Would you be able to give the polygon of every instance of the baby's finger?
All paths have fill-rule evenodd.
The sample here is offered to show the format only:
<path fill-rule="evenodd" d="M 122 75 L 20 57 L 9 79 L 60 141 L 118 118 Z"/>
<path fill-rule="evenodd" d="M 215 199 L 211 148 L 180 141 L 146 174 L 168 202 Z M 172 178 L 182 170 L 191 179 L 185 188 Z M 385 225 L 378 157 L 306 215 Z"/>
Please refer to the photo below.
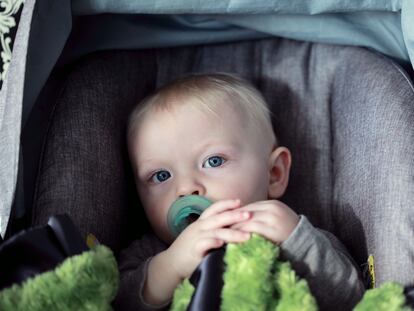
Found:
<path fill-rule="evenodd" d="M 269 207 L 263 204 L 250 204 L 245 206 L 244 206 L 240 208 L 240 210 L 247 211 L 264 211 L 269 209 Z"/>
<path fill-rule="evenodd" d="M 254 209 L 254 212 L 253 210 L 249 212 L 251 216 L 249 217 L 251 218 L 244 221 L 236 223 L 230 226 L 231 229 L 234 229 L 239 230 L 246 225 L 247 222 L 260 222 L 264 224 L 262 225 L 273 226 L 277 226 L 281 225 L 281 218 L 271 212 L 270 212 L 266 210 L 265 211 L 259 210 Z M 241 208 L 237 211 L 245 210 Z"/>
<path fill-rule="evenodd" d="M 249 220 L 241 222 L 231 225 L 230 228 L 231 229 L 238 230 L 242 230 L 242 229 L 246 224 L 248 221 Z"/>
<path fill-rule="evenodd" d="M 204 219 L 209 217 L 215 214 L 217 214 L 227 210 L 234 209 L 240 207 L 240 201 L 241 200 L 238 199 L 234 200 L 224 200 L 214 203 L 209 207 L 201 214 L 200 219 Z"/>
<path fill-rule="evenodd" d="M 216 238 L 224 241 L 227 243 L 235 243 L 247 241 L 251 237 L 250 233 L 237 230 L 235 230 L 227 228 L 219 228 L 208 233 L 211 234 Z"/>
<path fill-rule="evenodd" d="M 276 213 L 272 211 L 264 210 L 265 211 L 259 210 L 255 210 L 254 212 L 250 212 L 251 216 L 251 220 L 262 223 L 269 226 L 283 226 L 286 221 L 287 220 Z"/>
<path fill-rule="evenodd" d="M 236 211 L 232 210 L 233 211 L 226 211 L 216 215 L 213 215 L 207 218 L 200 221 L 200 226 L 199 228 L 203 231 L 210 231 L 219 228 L 230 226 L 236 223 L 248 220 L 252 214 L 249 212 L 241 212 L 237 210 Z"/>
<path fill-rule="evenodd" d="M 219 248 L 223 246 L 225 242 L 223 240 L 216 238 L 205 238 L 198 241 L 198 242 L 195 247 L 197 253 L 204 257 L 209 250 Z"/>
<path fill-rule="evenodd" d="M 275 228 L 264 224 L 264 223 L 256 221 L 250 221 L 245 223 L 236 230 L 238 230 L 250 233 L 255 233 L 260 235 L 273 242 L 278 244 L 282 242 L 287 238 L 283 231 L 281 232 Z"/>
<path fill-rule="evenodd" d="M 253 211 L 267 211 L 265 210 L 274 211 L 283 210 L 285 206 L 274 202 L 275 201 L 258 201 L 260 202 L 255 202 L 241 207 L 240 210 Z"/>

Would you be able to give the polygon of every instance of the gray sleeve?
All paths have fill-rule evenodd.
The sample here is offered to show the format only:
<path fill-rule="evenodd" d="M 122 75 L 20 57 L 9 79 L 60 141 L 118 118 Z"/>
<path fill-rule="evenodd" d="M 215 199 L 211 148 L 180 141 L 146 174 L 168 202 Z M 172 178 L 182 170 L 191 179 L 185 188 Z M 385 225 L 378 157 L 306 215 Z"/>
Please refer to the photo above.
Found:
<path fill-rule="evenodd" d="M 117 296 L 115 299 L 114 304 L 115 310 L 132 310 L 153 311 L 168 310 L 170 302 L 164 304 L 159 306 L 154 306 L 146 304 L 143 299 L 143 290 L 148 268 L 148 264 L 151 258 L 168 247 L 155 236 L 151 234 L 147 234 L 142 238 L 134 242 L 126 249 L 122 251 L 118 260 L 120 275 L 120 284 Z"/>
<path fill-rule="evenodd" d="M 288 239 L 281 244 L 281 256 L 282 260 L 289 260 L 299 276 L 305 278 L 308 282 L 310 288 L 318 303 L 320 310 L 351 310 L 362 297 L 365 290 L 360 273 L 344 246 L 331 234 L 317 229 L 310 223 L 306 217 L 302 215 L 299 223 Z"/>

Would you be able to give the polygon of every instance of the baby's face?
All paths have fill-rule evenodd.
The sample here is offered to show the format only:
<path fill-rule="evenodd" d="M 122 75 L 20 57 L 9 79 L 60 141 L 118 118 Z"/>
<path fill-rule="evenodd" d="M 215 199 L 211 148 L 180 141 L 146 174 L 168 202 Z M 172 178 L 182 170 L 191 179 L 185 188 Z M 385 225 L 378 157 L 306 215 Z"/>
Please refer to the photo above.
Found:
<path fill-rule="evenodd" d="M 133 139 L 129 143 L 130 152 L 134 163 L 137 189 L 147 216 L 156 234 L 167 243 L 172 242 L 173 238 L 168 229 L 167 222 L 167 214 L 170 206 L 178 197 L 193 194 L 202 195 L 213 201 L 228 199 L 240 199 L 243 205 L 259 200 L 267 199 L 269 180 L 269 165 L 268 161 L 272 146 L 246 124 L 247 118 L 230 106 L 221 105 L 218 115 L 208 113 L 187 103 L 167 110 L 149 112 L 138 125 Z"/>

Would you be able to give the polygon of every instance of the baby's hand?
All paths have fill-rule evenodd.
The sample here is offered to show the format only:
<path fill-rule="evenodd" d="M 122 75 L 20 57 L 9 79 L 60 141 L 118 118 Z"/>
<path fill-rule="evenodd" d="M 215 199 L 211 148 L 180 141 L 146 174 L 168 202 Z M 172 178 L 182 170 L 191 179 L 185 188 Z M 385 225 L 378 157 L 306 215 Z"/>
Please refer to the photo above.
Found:
<path fill-rule="evenodd" d="M 247 220 L 233 225 L 231 228 L 251 233 L 256 233 L 277 244 L 281 243 L 287 239 L 296 227 L 299 221 L 299 217 L 295 212 L 282 202 L 275 200 L 270 200 L 266 201 L 261 201 L 249 204 L 239 209 L 241 211 L 247 211 L 251 213 L 251 217 Z"/>
<path fill-rule="evenodd" d="M 169 247 L 166 252 L 171 260 L 171 266 L 177 273 L 181 279 L 189 277 L 202 260 L 208 251 L 221 247 L 224 243 L 235 242 L 242 242 L 250 239 L 250 234 L 230 227 L 249 219 L 250 213 L 248 210 L 240 211 L 240 200 L 226 200 L 216 202 L 206 209 L 198 219 L 184 230 Z"/>

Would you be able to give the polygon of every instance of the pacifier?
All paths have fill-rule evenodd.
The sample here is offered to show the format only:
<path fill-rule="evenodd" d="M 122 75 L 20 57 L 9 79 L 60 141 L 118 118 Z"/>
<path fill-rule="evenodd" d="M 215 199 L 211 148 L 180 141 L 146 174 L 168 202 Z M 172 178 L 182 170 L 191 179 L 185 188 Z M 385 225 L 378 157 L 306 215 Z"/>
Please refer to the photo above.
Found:
<path fill-rule="evenodd" d="M 167 218 L 168 227 L 173 236 L 176 237 L 189 225 L 198 219 L 202 212 L 212 204 L 212 201 L 202 196 L 196 195 L 189 195 L 178 198 L 176 201 L 175 200 L 169 209 L 168 213 Z"/>

